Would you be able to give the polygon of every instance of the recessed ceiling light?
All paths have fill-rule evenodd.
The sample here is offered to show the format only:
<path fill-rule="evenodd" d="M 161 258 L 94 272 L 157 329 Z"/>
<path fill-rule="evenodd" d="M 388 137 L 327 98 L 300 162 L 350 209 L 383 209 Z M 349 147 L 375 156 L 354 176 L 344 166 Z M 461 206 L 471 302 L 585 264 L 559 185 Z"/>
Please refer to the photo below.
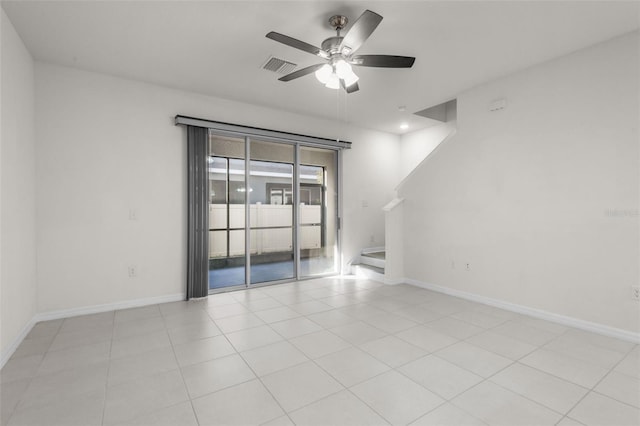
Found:
<path fill-rule="evenodd" d="M 398 110 L 403 112 L 406 111 L 406 106 L 402 105 L 400 106 L 398 106 Z"/>
<path fill-rule="evenodd" d="M 401 123 L 400 125 L 400 129 L 403 130 L 405 130 L 409 128 L 409 127 L 408 123 Z"/>

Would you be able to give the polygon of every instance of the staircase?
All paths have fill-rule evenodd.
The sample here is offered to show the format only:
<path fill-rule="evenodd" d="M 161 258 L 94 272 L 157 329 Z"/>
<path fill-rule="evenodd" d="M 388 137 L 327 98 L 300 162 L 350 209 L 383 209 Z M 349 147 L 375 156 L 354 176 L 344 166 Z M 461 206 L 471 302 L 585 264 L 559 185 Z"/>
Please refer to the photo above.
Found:
<path fill-rule="evenodd" d="M 378 281 L 384 282 L 385 270 L 385 252 L 384 248 L 378 248 L 376 249 L 366 249 L 362 250 L 358 261 L 352 264 L 352 274 L 358 276 L 366 277 Z"/>

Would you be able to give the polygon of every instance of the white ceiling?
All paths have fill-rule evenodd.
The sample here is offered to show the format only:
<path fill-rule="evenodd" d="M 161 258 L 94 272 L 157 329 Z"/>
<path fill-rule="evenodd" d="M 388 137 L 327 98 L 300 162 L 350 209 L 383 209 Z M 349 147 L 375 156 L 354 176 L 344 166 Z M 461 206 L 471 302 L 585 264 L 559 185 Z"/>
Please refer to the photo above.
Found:
<path fill-rule="evenodd" d="M 412 113 L 454 98 L 461 92 L 476 85 L 637 29 L 639 25 L 640 2 L 546 1 L 523 2 L 398 1 L 340 2 L 316 1 L 156 1 L 121 2 L 3 1 L 2 6 L 36 60 L 150 82 L 194 92 L 326 118 L 344 120 L 360 126 L 400 134 L 399 122 L 409 122 L 409 131 L 433 125 L 432 121 Z M 317 58 L 265 38 L 267 32 L 274 30 L 316 45 L 334 34 L 326 21 L 332 14 L 345 14 L 353 22 L 367 8 L 382 15 L 385 19 L 358 53 L 365 54 L 392 54 L 414 56 L 418 59 L 411 70 L 356 68 L 361 90 L 351 95 L 324 88 L 312 75 L 287 83 L 277 81 L 278 75 L 260 68 L 270 55 L 296 63 L 301 67 L 317 63 Z M 406 106 L 406 112 L 398 111 L 401 105 Z"/>

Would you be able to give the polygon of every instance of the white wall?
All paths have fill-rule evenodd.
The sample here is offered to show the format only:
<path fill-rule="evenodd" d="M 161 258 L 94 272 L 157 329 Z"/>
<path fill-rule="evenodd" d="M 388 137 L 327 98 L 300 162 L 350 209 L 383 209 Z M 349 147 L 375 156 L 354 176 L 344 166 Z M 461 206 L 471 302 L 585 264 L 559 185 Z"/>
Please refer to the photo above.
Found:
<path fill-rule="evenodd" d="M 450 121 L 441 124 L 401 135 L 400 140 L 400 165 L 399 163 L 400 180 L 406 178 L 419 164 L 422 161 L 456 128 L 456 121 Z"/>
<path fill-rule="evenodd" d="M 639 306 L 630 297 L 630 285 L 639 285 L 639 106 L 639 36 L 637 32 L 529 69 L 468 91 L 458 97 L 458 133 L 428 159 L 399 192 L 405 199 L 405 272 L 409 278 L 634 332 L 640 331 Z M 489 102 L 506 97 L 509 106 L 502 111 L 488 112 Z M 470 263 L 471 271 L 463 270 L 466 263 Z"/>
<path fill-rule="evenodd" d="M 344 154 L 344 257 L 348 260 L 369 244 L 372 234 L 376 245 L 384 245 L 384 217 L 381 208 L 390 198 L 397 180 L 398 136 L 355 128 L 339 123 L 313 119 L 295 114 L 175 90 L 148 84 L 36 62 L 37 153 L 39 206 L 38 213 L 38 308 L 41 312 L 181 293 L 185 286 L 186 262 L 186 131 L 173 125 L 173 117 L 178 114 L 252 126 L 353 141 L 353 148 Z M 138 265 L 138 278 L 130 279 L 127 273 L 128 265 Z M 129 220 L 129 209 L 137 210 L 138 221 Z M 362 200 L 368 201 L 368 207 L 362 207 Z"/>
<path fill-rule="evenodd" d="M 10 351 L 10 347 L 25 329 L 36 312 L 36 212 L 34 112 L 34 61 L 2 9 L 1 16 L 1 138 L 0 155 L 1 161 L 0 256 L 0 296 L 1 300 L 0 321 L 0 352 L 3 361 Z"/>

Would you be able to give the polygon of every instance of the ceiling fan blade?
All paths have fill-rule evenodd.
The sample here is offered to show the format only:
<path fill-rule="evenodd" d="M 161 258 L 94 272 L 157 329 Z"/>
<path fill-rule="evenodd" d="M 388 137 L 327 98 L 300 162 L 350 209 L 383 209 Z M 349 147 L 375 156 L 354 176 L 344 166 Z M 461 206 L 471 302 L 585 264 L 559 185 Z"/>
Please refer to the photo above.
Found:
<path fill-rule="evenodd" d="M 414 57 L 399 56 L 391 55 L 356 55 L 351 58 L 350 63 L 357 66 L 374 67 L 397 68 L 411 68 L 415 61 Z"/>
<path fill-rule="evenodd" d="M 383 18 L 382 16 L 369 10 L 365 10 L 361 16 L 356 20 L 344 37 L 340 46 L 340 51 L 348 55 L 359 49 L 362 45 L 370 36 L 377 27 Z M 344 48 L 348 48 L 348 52 L 344 52 Z"/>
<path fill-rule="evenodd" d="M 272 31 L 267 34 L 266 33 L 266 37 L 273 40 L 289 46 L 312 54 L 323 58 L 328 59 L 330 55 L 325 51 L 315 46 L 311 45 L 307 43 L 291 37 Z"/>
<path fill-rule="evenodd" d="M 293 72 L 284 76 L 280 78 L 279 77 L 279 81 L 287 82 L 304 76 L 312 73 L 316 71 L 326 64 L 320 63 L 322 64 L 317 64 L 309 66 Z"/>

